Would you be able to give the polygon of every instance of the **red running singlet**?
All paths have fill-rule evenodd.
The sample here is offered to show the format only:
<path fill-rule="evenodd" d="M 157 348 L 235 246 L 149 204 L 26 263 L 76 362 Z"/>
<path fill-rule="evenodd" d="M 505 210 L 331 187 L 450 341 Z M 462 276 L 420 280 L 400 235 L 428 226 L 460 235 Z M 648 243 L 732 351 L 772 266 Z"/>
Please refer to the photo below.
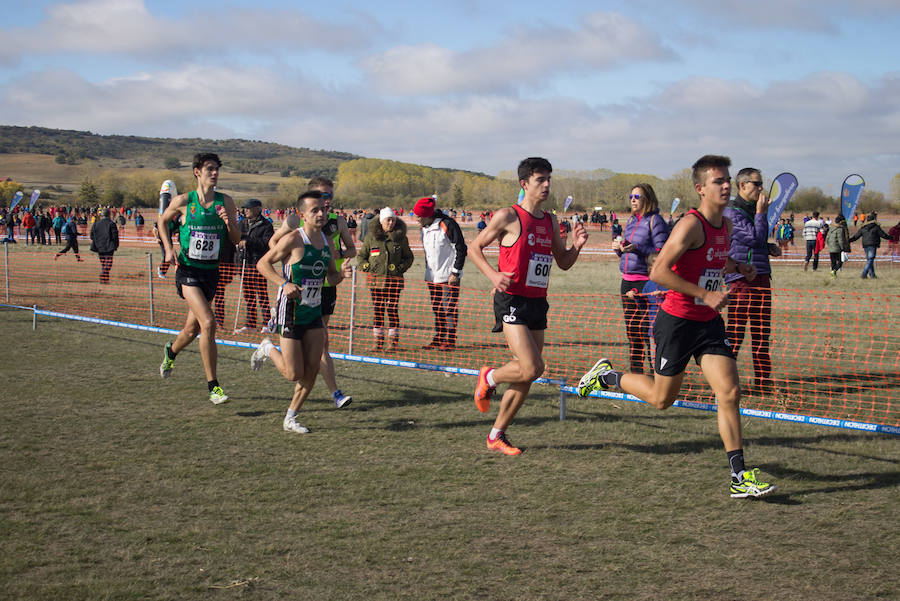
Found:
<path fill-rule="evenodd" d="M 688 214 L 696 216 L 701 222 L 704 233 L 704 244 L 699 248 L 686 251 L 672 267 L 672 271 L 685 280 L 707 290 L 716 291 L 722 290 L 724 285 L 723 272 L 729 249 L 729 240 L 727 224 L 724 218 L 721 227 L 715 229 L 697 209 L 691 209 Z M 704 304 L 702 300 L 670 289 L 660 308 L 671 315 L 695 321 L 709 321 L 718 316 L 719 312 Z"/>
<path fill-rule="evenodd" d="M 515 295 L 533 298 L 546 297 L 552 263 L 552 224 L 551 217 L 546 211 L 540 220 L 518 205 L 512 205 L 520 222 L 520 235 L 511 247 L 500 244 L 498 267 L 500 272 L 513 273 L 512 282 L 506 292 Z"/>

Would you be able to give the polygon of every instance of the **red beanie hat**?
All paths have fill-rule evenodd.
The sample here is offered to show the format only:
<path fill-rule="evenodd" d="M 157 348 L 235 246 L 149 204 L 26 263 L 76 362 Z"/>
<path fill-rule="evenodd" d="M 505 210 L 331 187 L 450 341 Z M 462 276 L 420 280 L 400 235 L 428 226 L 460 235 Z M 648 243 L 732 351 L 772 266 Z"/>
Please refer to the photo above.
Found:
<path fill-rule="evenodd" d="M 419 217 L 428 218 L 433 216 L 435 212 L 435 200 L 431 197 L 425 197 L 419 199 L 415 204 L 413 210 L 414 215 Z"/>

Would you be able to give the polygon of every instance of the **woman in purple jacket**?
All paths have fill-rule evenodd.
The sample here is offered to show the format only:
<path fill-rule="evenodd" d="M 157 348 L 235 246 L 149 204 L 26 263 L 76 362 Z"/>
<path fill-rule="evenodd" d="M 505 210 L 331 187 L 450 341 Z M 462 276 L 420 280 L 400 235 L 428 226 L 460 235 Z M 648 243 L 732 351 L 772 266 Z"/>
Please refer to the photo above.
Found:
<path fill-rule="evenodd" d="M 659 213 L 658 201 L 652 186 L 642 182 L 632 188 L 629 198 L 632 213 L 625 226 L 621 239 L 613 242 L 613 248 L 620 257 L 620 270 L 623 275 L 620 289 L 627 335 L 629 340 L 631 373 L 643 373 L 645 358 L 649 358 L 650 350 L 647 340 L 647 333 L 650 325 L 649 320 L 647 299 L 640 295 L 649 278 L 648 256 L 659 252 L 669 235 L 669 227 Z M 636 295 L 628 296 L 628 292 L 633 290 Z"/>

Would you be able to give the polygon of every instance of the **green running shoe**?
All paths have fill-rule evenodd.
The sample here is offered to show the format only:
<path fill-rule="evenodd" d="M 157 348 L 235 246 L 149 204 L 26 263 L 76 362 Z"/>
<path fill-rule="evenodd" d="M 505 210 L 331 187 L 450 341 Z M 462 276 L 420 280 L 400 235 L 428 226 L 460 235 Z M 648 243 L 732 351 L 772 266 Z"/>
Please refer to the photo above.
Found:
<path fill-rule="evenodd" d="M 776 490 L 776 485 L 763 482 L 757 479 L 758 468 L 742 471 L 739 479 L 733 477 L 730 488 L 731 498 L 745 498 L 749 496 L 758 497 L 772 492 Z"/>
<path fill-rule="evenodd" d="M 588 396 L 592 391 L 597 389 L 598 386 L 605 390 L 609 388 L 600 378 L 604 375 L 612 371 L 612 366 L 607 358 L 600 358 L 594 365 L 581 379 L 576 387 L 576 391 L 579 396 L 584 397 Z"/>
<path fill-rule="evenodd" d="M 174 366 L 174 359 L 169 359 L 168 355 L 168 351 L 171 347 L 171 343 L 165 344 L 163 360 L 160 366 L 159 370 L 160 376 L 164 379 L 169 377 Z"/>
<path fill-rule="evenodd" d="M 212 403 L 218 405 L 226 402 L 230 399 L 224 392 L 220 386 L 215 386 L 209 394 L 209 399 Z"/>

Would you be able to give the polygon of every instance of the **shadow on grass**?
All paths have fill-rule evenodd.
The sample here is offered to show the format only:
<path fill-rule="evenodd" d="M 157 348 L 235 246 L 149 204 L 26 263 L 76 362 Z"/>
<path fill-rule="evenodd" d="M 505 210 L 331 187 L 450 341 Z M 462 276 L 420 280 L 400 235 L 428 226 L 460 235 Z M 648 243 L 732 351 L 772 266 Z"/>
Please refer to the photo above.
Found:
<path fill-rule="evenodd" d="M 900 486 L 900 472 L 873 472 L 832 475 L 824 475 L 809 471 L 788 468 L 778 464 L 764 466 L 765 470 L 774 476 L 773 480 L 780 478 L 801 481 L 812 481 L 823 482 L 822 486 L 802 490 L 783 492 L 776 491 L 772 494 L 760 498 L 760 500 L 771 503 L 794 505 L 803 504 L 798 498 L 813 494 L 849 492 L 893 488 Z"/>

